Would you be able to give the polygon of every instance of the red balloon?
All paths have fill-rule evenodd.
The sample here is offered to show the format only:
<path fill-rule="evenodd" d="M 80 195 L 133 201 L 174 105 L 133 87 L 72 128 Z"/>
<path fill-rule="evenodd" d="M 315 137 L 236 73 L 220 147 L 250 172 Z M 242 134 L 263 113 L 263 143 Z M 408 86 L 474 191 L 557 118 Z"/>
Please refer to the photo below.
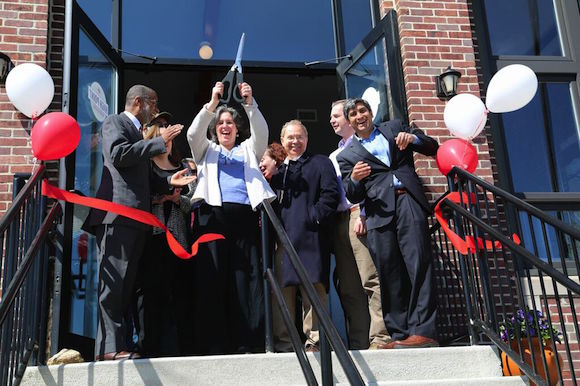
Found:
<path fill-rule="evenodd" d="M 34 125 L 30 136 L 32 149 L 34 156 L 40 160 L 55 160 L 66 156 L 75 150 L 80 140 L 80 129 L 76 120 L 71 116 L 62 112 L 51 112 L 41 117 Z"/>
<path fill-rule="evenodd" d="M 478 159 L 477 152 L 473 145 L 467 141 L 462 139 L 450 139 L 441 145 L 438 150 L 436 156 L 437 165 L 442 174 L 447 175 L 454 166 L 461 168 L 471 173 L 475 171 L 477 167 Z"/>

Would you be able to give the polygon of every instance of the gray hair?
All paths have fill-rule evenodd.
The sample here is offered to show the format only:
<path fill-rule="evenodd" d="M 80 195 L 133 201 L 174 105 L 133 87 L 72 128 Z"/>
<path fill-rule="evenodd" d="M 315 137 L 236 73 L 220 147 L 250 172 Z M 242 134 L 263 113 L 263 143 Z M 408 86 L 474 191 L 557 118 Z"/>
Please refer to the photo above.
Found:
<path fill-rule="evenodd" d="M 308 137 L 308 133 L 307 129 L 304 125 L 300 120 L 295 119 L 290 121 L 289 121 L 284 124 L 281 130 L 280 137 L 283 138 L 285 134 L 287 127 L 294 125 L 299 126 L 301 127 L 306 137 Z"/>

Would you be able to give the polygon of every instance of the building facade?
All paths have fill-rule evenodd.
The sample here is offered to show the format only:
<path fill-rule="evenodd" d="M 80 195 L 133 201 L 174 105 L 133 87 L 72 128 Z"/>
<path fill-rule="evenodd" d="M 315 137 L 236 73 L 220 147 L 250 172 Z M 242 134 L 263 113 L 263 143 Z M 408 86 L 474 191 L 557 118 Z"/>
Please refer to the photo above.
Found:
<path fill-rule="evenodd" d="M 578 0 L 357 0 L 297 1 L 282 4 L 274 1 L 256 1 L 249 5 L 229 0 L 180 2 L 132 1 L 5 0 L 0 3 L 0 50 L 16 65 L 33 61 L 47 69 L 55 82 L 55 98 L 47 111 L 66 111 L 76 118 L 83 134 L 77 151 L 65 159 L 48 163 L 56 184 L 92 196 L 98 186 L 101 162 L 98 130 L 105 115 L 121 111 L 125 92 L 132 84 L 145 83 L 158 91 L 161 109 L 171 111 L 175 121 L 188 125 L 208 97 L 213 83 L 223 77 L 233 61 L 241 32 L 247 33 L 243 64 L 245 78 L 251 85 L 270 126 L 270 140 L 278 140 L 281 124 L 293 118 L 301 119 L 312 132 L 309 145 L 313 151 L 328 155 L 338 141 L 327 124 L 331 101 L 345 97 L 375 96 L 380 102 L 376 115 L 379 119 L 400 118 L 419 127 L 442 143 L 451 137 L 443 118 L 447 99 L 437 97 L 436 78 L 449 66 L 460 72 L 457 93 L 470 93 L 485 100 L 485 91 L 493 73 L 510 64 L 523 63 L 538 75 L 539 87 L 534 99 L 524 108 L 513 113 L 491 114 L 484 131 L 473 140 L 478 156 L 477 176 L 525 199 L 574 226 L 579 226 L 580 180 L 580 16 Z M 63 341 L 82 344 L 94 337 L 96 290 L 95 242 L 79 231 L 86 209 L 67 206 L 61 230 L 63 234 L 61 271 L 64 299 L 57 319 L 61 324 L 59 333 Z M 13 108 L 2 85 L 0 89 L 0 212 L 5 211 L 12 199 L 12 180 L 14 173 L 32 171 L 35 162 L 28 139 L 34 123 Z M 447 179 L 439 171 L 433 158 L 417 156 L 415 165 L 432 203 L 447 190 Z M 516 215 L 502 220 L 515 222 L 525 242 L 527 234 L 539 232 Z M 210 59 L 203 59 L 201 48 L 213 50 Z M 183 133 L 180 146 L 184 154 L 188 151 Z M 87 240 L 87 249 L 78 247 Z M 578 247 L 571 244 L 569 254 Z"/>

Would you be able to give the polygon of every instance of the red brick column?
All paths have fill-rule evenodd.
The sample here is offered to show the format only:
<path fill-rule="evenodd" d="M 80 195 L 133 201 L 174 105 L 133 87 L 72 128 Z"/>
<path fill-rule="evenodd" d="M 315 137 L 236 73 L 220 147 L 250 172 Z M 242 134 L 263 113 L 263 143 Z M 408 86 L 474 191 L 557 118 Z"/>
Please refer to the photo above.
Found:
<path fill-rule="evenodd" d="M 15 65 L 23 63 L 35 63 L 46 68 L 48 45 L 48 26 L 49 0 L 5 0 L 0 3 L 0 51 L 9 56 Z M 27 117 L 16 110 L 10 102 L 3 84 L 0 88 L 0 214 L 4 212 L 12 200 L 12 181 L 14 173 L 21 172 L 31 172 L 33 163 L 33 158 L 29 142 L 29 129 L 31 122 Z"/>
<path fill-rule="evenodd" d="M 397 11 L 404 77 L 409 115 L 409 120 L 442 143 L 451 137 L 443 118 L 446 101 L 437 98 L 435 79 L 450 65 L 462 74 L 457 87 L 459 93 L 470 93 L 480 97 L 476 58 L 476 40 L 471 26 L 472 20 L 469 0 L 445 0 L 431 1 L 409 0 L 380 1 L 381 11 L 383 15 L 391 9 Z M 446 178 L 439 172 L 434 158 L 416 155 L 416 168 L 432 201 L 447 189 Z M 493 183 L 488 143 L 484 132 L 473 141 L 478 151 L 479 164 L 475 174 Z"/>

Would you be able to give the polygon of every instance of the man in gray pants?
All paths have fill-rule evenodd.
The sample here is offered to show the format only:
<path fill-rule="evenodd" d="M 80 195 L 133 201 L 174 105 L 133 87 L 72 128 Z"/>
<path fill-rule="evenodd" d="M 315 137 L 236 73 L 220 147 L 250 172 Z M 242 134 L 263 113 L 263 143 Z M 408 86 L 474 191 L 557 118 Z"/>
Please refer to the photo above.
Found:
<path fill-rule="evenodd" d="M 132 352 L 133 346 L 132 338 L 133 328 L 131 311 L 135 300 L 135 282 L 138 265 L 149 226 L 110 212 L 91 210 L 83 228 L 95 234 L 97 239 L 98 287 L 97 334 L 95 344 L 96 360 L 111 360 L 140 358 L 139 353 Z M 155 91 L 145 86 L 136 85 L 130 88 L 126 96 L 125 112 L 107 117 L 102 126 L 102 143 L 103 167 L 100 186 L 95 197 L 133 208 L 150 212 L 150 157 L 166 152 L 166 144 L 179 134 L 183 126 L 179 125 L 169 126 L 162 136 L 148 140 L 144 140 L 140 130 L 158 112 L 157 103 L 158 99 Z M 170 180 L 174 184 L 180 186 L 187 184 L 189 178 L 179 172 Z M 170 187 L 168 181 L 161 181 L 156 183 L 165 184 L 168 191 Z"/>

